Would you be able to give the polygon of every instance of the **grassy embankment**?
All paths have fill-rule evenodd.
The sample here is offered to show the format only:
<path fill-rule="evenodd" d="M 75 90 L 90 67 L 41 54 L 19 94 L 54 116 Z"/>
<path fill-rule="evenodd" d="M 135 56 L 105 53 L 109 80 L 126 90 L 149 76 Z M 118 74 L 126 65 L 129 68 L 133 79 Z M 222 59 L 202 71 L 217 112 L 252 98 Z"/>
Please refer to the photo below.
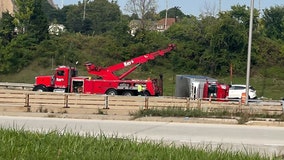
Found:
<path fill-rule="evenodd" d="M 266 99 L 279 100 L 284 97 L 284 80 L 275 78 L 267 78 L 259 76 L 250 77 L 250 83 L 257 91 L 257 96 Z M 163 74 L 164 78 L 164 95 L 169 96 L 175 96 L 175 79 L 176 75 L 181 73 L 175 73 L 170 69 L 165 68 L 161 66 L 157 66 L 152 68 L 147 71 L 142 71 L 139 68 L 134 72 L 129 75 L 129 78 L 138 79 L 146 79 L 149 77 L 154 78 L 158 78 L 159 74 Z M 34 83 L 34 77 L 38 75 L 52 75 L 54 71 L 51 69 L 56 67 L 41 68 L 33 64 L 20 72 L 16 74 L 4 75 L 0 75 L 0 82 L 9 82 L 30 83 Z M 232 83 L 237 84 L 246 84 L 246 76 L 240 77 L 234 76 L 232 82 Z M 209 76 L 217 79 L 222 83 L 231 84 L 230 76 L 224 77 L 219 77 Z M 82 64 L 78 67 L 79 71 L 79 75 L 87 76 L 88 74 Z M 190 72 L 185 74 L 191 74 Z M 143 64 L 146 65 L 148 64 Z"/>
<path fill-rule="evenodd" d="M 132 160 L 136 159 L 143 160 L 143 159 L 148 160 L 152 159 L 161 160 L 167 159 L 178 160 L 184 159 L 199 160 L 233 159 L 234 160 L 254 160 L 271 159 L 267 156 L 262 156 L 259 154 L 253 153 L 233 152 L 219 148 L 217 149 L 213 149 L 208 146 L 204 146 L 204 148 L 197 149 L 192 147 L 184 146 L 167 145 L 162 143 L 163 142 L 156 143 L 145 140 L 141 142 L 134 139 L 129 139 L 119 138 L 115 136 L 111 137 L 107 137 L 103 135 L 94 135 L 88 134 L 81 136 L 77 134 L 65 133 L 60 133 L 53 131 L 44 134 L 37 132 L 33 133 L 22 130 L 18 131 L 11 129 L 6 129 L 0 128 L 1 141 L 0 144 L 0 159 L 76 159 L 96 159 L 100 160 L 104 159 L 119 160 Z"/>

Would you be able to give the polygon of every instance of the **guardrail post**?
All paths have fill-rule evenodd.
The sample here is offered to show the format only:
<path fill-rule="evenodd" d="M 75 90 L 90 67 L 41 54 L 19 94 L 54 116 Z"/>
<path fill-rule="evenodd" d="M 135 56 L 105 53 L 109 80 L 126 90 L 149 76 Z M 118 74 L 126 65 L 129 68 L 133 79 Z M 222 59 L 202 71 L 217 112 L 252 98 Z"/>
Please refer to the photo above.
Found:
<path fill-rule="evenodd" d="M 25 94 L 25 103 L 24 107 L 27 107 L 27 112 L 31 112 L 31 107 L 29 103 L 29 94 Z"/>
<path fill-rule="evenodd" d="M 187 98 L 186 101 L 186 108 L 189 109 L 190 107 L 190 98 Z"/>
<path fill-rule="evenodd" d="M 145 107 L 144 105 L 145 109 L 148 109 L 149 105 L 149 97 L 145 96 Z"/>
<path fill-rule="evenodd" d="M 284 112 L 284 97 L 282 100 L 282 112 Z"/>
<path fill-rule="evenodd" d="M 201 99 L 198 99 L 197 102 L 197 107 L 201 110 L 202 109 L 201 106 Z"/>
<path fill-rule="evenodd" d="M 68 105 L 68 95 L 66 93 L 64 96 L 64 107 L 62 108 L 70 108 Z"/>
<path fill-rule="evenodd" d="M 105 104 L 104 109 L 109 109 L 109 99 L 108 95 L 106 95 L 104 101 L 105 99 Z"/>

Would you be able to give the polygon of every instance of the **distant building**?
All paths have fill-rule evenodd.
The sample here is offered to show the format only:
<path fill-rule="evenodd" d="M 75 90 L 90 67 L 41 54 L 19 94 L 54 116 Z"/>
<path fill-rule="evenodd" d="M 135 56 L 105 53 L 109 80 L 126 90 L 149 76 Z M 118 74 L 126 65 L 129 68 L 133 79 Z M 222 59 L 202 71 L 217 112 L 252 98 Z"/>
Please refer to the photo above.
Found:
<path fill-rule="evenodd" d="M 61 24 L 51 24 L 49 27 L 48 32 L 49 30 L 49 34 L 58 35 L 59 35 L 64 32 L 65 32 L 65 26 Z"/>
<path fill-rule="evenodd" d="M 160 20 L 157 22 L 157 31 L 162 32 L 166 30 L 175 23 L 176 23 L 176 18 L 164 18 Z"/>
<path fill-rule="evenodd" d="M 148 23 L 147 30 L 158 31 L 158 32 L 162 32 L 166 30 L 170 27 L 175 23 L 176 23 L 176 18 L 164 18 L 156 22 L 146 22 Z M 142 25 L 141 20 L 133 20 L 129 22 L 130 33 L 133 37 L 134 36 L 138 29 L 142 27 Z"/>
<path fill-rule="evenodd" d="M 141 20 L 131 20 L 129 24 L 130 32 L 131 35 L 134 36 L 138 29 L 142 27 L 142 25 Z"/>

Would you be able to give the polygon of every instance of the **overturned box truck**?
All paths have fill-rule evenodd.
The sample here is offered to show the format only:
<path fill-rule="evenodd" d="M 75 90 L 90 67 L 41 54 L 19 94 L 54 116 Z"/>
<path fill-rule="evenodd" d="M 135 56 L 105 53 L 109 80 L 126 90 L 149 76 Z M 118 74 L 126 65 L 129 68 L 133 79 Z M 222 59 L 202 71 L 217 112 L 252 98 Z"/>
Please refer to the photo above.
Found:
<path fill-rule="evenodd" d="M 208 100 L 210 99 L 220 101 L 226 100 L 228 96 L 229 86 L 230 85 L 223 84 L 218 82 L 218 80 L 210 77 L 197 75 L 176 75 L 176 79 L 175 94 L 176 97 L 188 97 L 191 99 L 201 99 Z"/>

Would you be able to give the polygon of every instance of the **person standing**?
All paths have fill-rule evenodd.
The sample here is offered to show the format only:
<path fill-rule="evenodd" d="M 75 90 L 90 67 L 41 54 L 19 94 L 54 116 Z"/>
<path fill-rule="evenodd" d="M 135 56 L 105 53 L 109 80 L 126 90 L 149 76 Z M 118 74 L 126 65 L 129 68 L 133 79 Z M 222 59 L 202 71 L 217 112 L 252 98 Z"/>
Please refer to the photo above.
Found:
<path fill-rule="evenodd" d="M 144 95 L 143 94 L 143 88 L 141 84 L 138 84 L 137 89 L 139 97 L 140 96 Z"/>

